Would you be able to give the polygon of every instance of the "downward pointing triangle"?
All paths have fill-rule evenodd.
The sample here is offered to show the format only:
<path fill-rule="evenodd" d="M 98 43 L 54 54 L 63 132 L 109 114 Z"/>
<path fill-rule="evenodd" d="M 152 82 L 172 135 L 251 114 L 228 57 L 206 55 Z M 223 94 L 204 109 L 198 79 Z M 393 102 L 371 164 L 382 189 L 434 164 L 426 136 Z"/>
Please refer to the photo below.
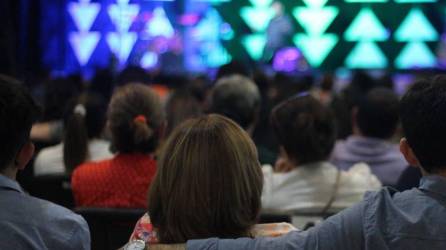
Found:
<path fill-rule="evenodd" d="M 301 34 L 299 34 L 294 37 L 294 42 L 299 49 L 300 49 L 311 66 L 315 67 L 319 67 L 331 51 L 338 41 L 338 37 L 333 34 L 328 34 L 321 36 L 314 37 Z"/>
<path fill-rule="evenodd" d="M 320 7 L 324 6 L 327 2 L 329 0 L 303 0 L 307 6 L 320 8 Z"/>
<path fill-rule="evenodd" d="M 118 32 L 127 32 L 133 22 L 139 11 L 139 6 L 135 4 L 131 4 L 129 5 L 122 3 L 118 4 L 116 4 L 108 6 L 108 13 Z"/>
<path fill-rule="evenodd" d="M 137 39 L 137 34 L 132 32 L 133 33 L 109 33 L 107 36 L 107 42 L 111 50 L 117 57 L 121 63 L 122 63 L 126 62 L 133 47 Z"/>
<path fill-rule="evenodd" d="M 310 8 L 298 7 L 293 10 L 293 14 L 298 22 L 299 22 L 309 35 L 310 34 L 315 35 L 319 35 L 323 34 L 328 27 L 333 21 L 336 16 L 338 15 L 339 11 L 336 7 L 327 7 L 320 9 Z"/>
<path fill-rule="evenodd" d="M 81 2 L 81 3 L 72 2 L 68 4 L 68 11 L 73 19 L 79 31 L 84 32 L 88 32 L 90 29 L 98 14 L 100 10 L 100 4 L 96 3 Z"/>
<path fill-rule="evenodd" d="M 100 39 L 100 35 L 99 32 L 92 32 L 88 33 L 70 33 L 69 36 L 69 41 L 81 66 L 84 66 L 89 60 Z"/>
<path fill-rule="evenodd" d="M 269 7 L 273 1 L 274 0 L 249 0 L 253 6 L 262 7 Z"/>
<path fill-rule="evenodd" d="M 253 31 L 257 32 L 261 32 L 265 31 L 271 19 L 273 18 L 274 14 L 273 10 L 269 8 L 260 8 L 246 7 L 242 7 L 240 10 L 240 14 L 242 18 L 245 22 Z"/>
<path fill-rule="evenodd" d="M 263 51 L 264 48 L 266 43 L 266 39 L 265 35 L 261 34 L 254 34 L 252 35 L 248 35 L 242 38 L 242 43 L 246 49 L 248 53 L 254 60 L 258 60 L 262 57 Z"/>

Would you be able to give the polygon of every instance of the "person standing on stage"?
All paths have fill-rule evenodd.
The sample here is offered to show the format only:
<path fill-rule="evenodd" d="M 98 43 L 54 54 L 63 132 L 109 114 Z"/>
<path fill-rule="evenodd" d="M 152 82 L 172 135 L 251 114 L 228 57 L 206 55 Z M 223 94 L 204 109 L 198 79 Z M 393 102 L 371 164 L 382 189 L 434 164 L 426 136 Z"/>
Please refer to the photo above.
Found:
<path fill-rule="evenodd" d="M 293 33 L 293 29 L 292 22 L 288 15 L 284 14 L 284 8 L 283 4 L 279 1 L 274 1 L 271 6 L 274 12 L 274 16 L 269 23 L 266 32 L 266 37 L 267 39 L 262 58 L 264 62 L 269 62 L 273 57 L 276 52 L 280 49 L 287 46 L 290 38 Z"/>

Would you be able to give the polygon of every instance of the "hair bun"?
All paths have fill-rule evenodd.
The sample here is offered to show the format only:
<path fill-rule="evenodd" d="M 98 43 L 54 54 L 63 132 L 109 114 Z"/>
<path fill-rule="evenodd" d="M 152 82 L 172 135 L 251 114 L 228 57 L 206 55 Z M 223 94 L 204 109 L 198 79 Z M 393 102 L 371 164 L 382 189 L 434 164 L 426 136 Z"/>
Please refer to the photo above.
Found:
<path fill-rule="evenodd" d="M 149 127 L 147 120 L 147 118 L 143 115 L 139 115 L 135 117 L 133 121 L 134 125 L 134 144 L 137 145 L 142 143 L 150 139 L 153 135 L 153 129 Z"/>

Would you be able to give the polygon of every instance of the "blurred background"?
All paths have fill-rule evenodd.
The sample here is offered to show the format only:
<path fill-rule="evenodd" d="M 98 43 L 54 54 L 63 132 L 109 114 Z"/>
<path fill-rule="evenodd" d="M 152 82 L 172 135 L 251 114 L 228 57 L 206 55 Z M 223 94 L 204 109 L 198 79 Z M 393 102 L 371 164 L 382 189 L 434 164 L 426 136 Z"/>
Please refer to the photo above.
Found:
<path fill-rule="evenodd" d="M 147 70 L 179 75 L 188 74 L 213 74 L 216 68 L 233 60 L 260 67 L 266 72 L 284 71 L 288 72 L 333 71 L 342 78 L 347 76 L 350 69 L 372 69 L 379 74 L 380 70 L 403 72 L 415 70 L 440 69 L 446 67 L 446 2 L 442 0 L 284 0 L 278 3 L 271 0 L 75 0 L 3 0 L 0 4 L 0 52 L 3 56 L 0 60 L 0 71 L 14 75 L 39 75 L 63 76 L 80 73 L 88 79 L 100 68 L 107 68 L 113 71 L 118 71 L 129 65 L 139 66 Z M 274 22 L 278 15 L 286 17 L 282 21 Z M 280 39 L 275 46 L 273 39 Z"/>

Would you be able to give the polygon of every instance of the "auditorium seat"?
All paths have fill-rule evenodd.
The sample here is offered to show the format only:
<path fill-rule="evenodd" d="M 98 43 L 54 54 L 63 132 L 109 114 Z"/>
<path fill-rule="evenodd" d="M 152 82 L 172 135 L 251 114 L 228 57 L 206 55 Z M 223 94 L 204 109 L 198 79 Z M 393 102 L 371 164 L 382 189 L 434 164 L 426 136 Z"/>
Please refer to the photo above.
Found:
<path fill-rule="evenodd" d="M 75 212 L 83 216 L 89 225 L 91 236 L 91 250 L 113 249 L 117 249 L 125 245 L 128 241 L 135 225 L 139 218 L 147 211 L 143 209 L 104 208 L 76 208 Z"/>
<path fill-rule="evenodd" d="M 70 175 L 41 175 L 43 176 L 33 177 L 32 181 L 29 182 L 29 186 L 27 190 L 31 195 L 42 199 L 50 201 L 70 209 L 74 207 L 74 201 L 71 189 L 70 180 Z"/>

